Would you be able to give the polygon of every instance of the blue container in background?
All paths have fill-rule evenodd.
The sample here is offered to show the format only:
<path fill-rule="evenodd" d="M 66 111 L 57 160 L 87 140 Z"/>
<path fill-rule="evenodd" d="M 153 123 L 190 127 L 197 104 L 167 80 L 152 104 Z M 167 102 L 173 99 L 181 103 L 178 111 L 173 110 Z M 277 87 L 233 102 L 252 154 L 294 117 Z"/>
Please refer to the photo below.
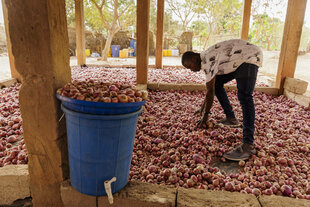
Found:
<path fill-rule="evenodd" d="M 129 51 L 128 55 L 129 57 L 133 57 L 134 56 L 134 52 L 132 48 L 132 51 Z"/>
<path fill-rule="evenodd" d="M 134 50 L 134 56 L 136 56 L 136 40 L 130 40 L 130 48 L 131 46 Z"/>
<path fill-rule="evenodd" d="M 96 115 L 77 112 L 71 110 L 62 105 L 61 108 L 65 112 L 67 129 L 69 161 L 70 177 L 71 185 L 78 191 L 85 194 L 96 196 L 107 195 L 104 186 L 104 182 L 116 177 L 116 181 L 111 184 L 112 193 L 119 191 L 127 184 L 128 180 L 134 141 L 136 130 L 137 119 L 143 108 L 135 112 L 119 115 Z"/>
<path fill-rule="evenodd" d="M 119 57 L 120 49 L 120 45 L 111 45 L 112 55 L 112 57 Z"/>

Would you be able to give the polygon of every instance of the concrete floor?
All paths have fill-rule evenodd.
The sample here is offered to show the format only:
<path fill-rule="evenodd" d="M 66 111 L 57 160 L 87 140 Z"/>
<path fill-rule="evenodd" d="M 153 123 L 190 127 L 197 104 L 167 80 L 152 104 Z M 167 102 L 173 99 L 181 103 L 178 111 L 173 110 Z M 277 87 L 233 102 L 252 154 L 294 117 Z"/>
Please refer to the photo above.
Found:
<path fill-rule="evenodd" d="M 259 70 L 259 75 L 258 80 L 270 86 L 274 86 L 275 79 L 277 71 L 279 58 L 279 51 L 264 51 L 264 57 L 263 66 Z M 310 80 L 310 53 L 308 53 L 298 57 L 296 69 L 295 74 L 295 78 L 301 79 L 307 81 L 309 84 Z M 136 57 L 126 58 L 114 58 L 112 57 L 108 58 L 108 61 L 101 61 L 96 58 L 91 57 L 87 57 L 86 64 L 99 65 L 121 66 L 130 65 L 136 65 Z M 7 54 L 3 54 L 0 57 L 0 81 L 11 78 L 9 60 Z M 181 57 L 163 57 L 163 66 L 181 66 Z M 77 60 L 75 56 L 71 56 L 70 59 L 70 66 L 77 66 Z M 155 65 L 155 57 L 151 56 L 149 59 L 149 65 Z M 308 86 L 308 90 L 310 93 L 310 83 Z"/>

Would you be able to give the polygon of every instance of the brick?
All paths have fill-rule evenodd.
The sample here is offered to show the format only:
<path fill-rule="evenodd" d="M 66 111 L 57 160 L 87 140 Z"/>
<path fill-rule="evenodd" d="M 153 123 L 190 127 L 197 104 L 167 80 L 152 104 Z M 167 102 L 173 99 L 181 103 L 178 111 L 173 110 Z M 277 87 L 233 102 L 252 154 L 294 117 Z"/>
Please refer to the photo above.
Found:
<path fill-rule="evenodd" d="M 137 84 L 136 87 L 138 90 L 147 90 L 147 84 Z"/>
<path fill-rule="evenodd" d="M 112 195 L 114 201 L 112 205 L 109 204 L 107 196 L 103 196 L 99 197 L 98 202 L 98 206 L 105 207 L 113 206 L 116 207 L 146 207 L 174 207 L 176 198 L 176 188 L 165 185 L 160 185 L 138 182 L 130 181 L 122 190 Z"/>
<path fill-rule="evenodd" d="M 12 204 L 15 200 L 19 199 L 23 199 L 30 196 L 29 184 L 29 180 L 28 165 L 9 165 L 7 166 L 2 167 L 4 168 L 0 168 L 0 184 L 1 188 L 0 193 L 0 205 L 7 205 Z"/>
<path fill-rule="evenodd" d="M 308 96 L 303 95 L 299 95 L 295 93 L 288 91 L 290 90 L 285 89 L 284 91 L 284 95 L 290 99 L 293 100 L 299 104 L 310 108 L 310 97 Z"/>
<path fill-rule="evenodd" d="M 298 94 L 303 94 L 307 91 L 308 83 L 309 82 L 304 81 L 299 79 L 286 77 L 285 80 L 284 85 L 284 89 L 286 89 L 290 91 L 291 92 Z"/>
<path fill-rule="evenodd" d="M 261 202 L 262 207 L 281 207 L 285 206 L 303 207 L 309 207 L 310 205 L 310 201 L 305 199 L 300 199 L 285 197 L 281 196 L 277 196 L 271 195 L 273 196 L 260 196 L 259 198 L 260 204 Z"/>
<path fill-rule="evenodd" d="M 86 207 L 84 206 L 91 207 L 96 207 L 96 196 L 91 196 L 83 194 L 74 189 L 71 185 L 69 180 L 65 180 L 61 185 L 61 190 L 60 188 L 61 194 L 61 198 L 65 207 Z"/>
<path fill-rule="evenodd" d="M 257 199 L 254 195 L 238 193 L 239 192 L 217 191 L 213 191 L 197 189 L 190 189 L 178 188 L 177 205 L 179 207 L 200 207 L 204 206 L 221 207 L 225 206 L 234 207 L 261 207 Z"/>

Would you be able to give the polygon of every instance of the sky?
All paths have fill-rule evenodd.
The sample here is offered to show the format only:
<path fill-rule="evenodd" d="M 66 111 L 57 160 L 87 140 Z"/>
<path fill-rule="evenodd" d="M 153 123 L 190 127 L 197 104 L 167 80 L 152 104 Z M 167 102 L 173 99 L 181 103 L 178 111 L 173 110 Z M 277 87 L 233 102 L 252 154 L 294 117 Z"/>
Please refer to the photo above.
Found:
<path fill-rule="evenodd" d="M 307 1 L 307 5 L 306 9 L 305 18 L 304 18 L 306 26 L 309 28 L 310 28 L 310 1 Z M 3 23 L 4 22 L 3 18 L 2 5 L 2 1 L 0 1 L 0 23 Z M 285 14 L 284 17 L 278 17 L 284 21 L 285 17 Z"/>

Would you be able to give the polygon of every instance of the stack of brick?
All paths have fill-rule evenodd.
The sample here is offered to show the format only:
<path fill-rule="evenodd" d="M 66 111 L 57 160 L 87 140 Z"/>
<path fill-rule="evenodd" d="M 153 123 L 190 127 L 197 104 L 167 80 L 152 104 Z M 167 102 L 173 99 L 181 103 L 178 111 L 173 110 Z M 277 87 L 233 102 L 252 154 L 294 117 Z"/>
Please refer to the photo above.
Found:
<path fill-rule="evenodd" d="M 286 77 L 284 84 L 284 95 L 289 98 L 306 107 L 310 108 L 310 96 L 307 96 L 305 93 L 307 92 L 308 82 L 304 81 L 299 79 Z"/>

